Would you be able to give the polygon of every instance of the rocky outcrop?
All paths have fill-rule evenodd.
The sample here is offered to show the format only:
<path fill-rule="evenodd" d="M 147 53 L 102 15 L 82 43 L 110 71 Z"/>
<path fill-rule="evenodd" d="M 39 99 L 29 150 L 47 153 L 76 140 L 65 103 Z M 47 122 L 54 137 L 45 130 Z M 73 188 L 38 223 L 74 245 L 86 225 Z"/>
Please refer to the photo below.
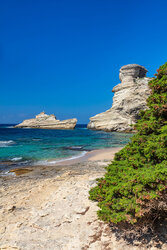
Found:
<path fill-rule="evenodd" d="M 36 117 L 32 119 L 25 120 L 21 123 L 15 126 L 15 128 L 32 128 L 49 129 L 74 129 L 76 125 L 77 121 L 77 119 L 69 119 L 61 121 L 56 119 L 55 115 L 48 115 L 43 112 L 39 113 L 41 114 L 36 115 Z"/>
<path fill-rule="evenodd" d="M 133 123 L 134 125 L 139 117 L 138 113 L 142 109 L 147 109 L 146 100 L 149 95 L 150 91 L 148 86 L 148 82 L 149 82 L 151 78 L 146 77 L 147 70 L 142 66 L 135 64 L 124 65 L 120 70 L 119 76 L 121 83 L 114 87 L 112 91 L 114 94 L 113 100 L 113 104 L 111 108 L 105 112 L 98 114 L 93 117 L 91 117 L 88 126 L 89 129 L 98 130 L 110 131 L 127 132 L 131 132 L 133 129 Z"/>

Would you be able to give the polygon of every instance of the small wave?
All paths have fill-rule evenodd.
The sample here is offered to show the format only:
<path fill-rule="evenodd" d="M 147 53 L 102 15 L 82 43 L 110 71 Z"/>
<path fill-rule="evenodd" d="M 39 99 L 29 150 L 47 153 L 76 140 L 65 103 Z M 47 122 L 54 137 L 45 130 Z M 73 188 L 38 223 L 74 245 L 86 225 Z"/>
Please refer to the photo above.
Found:
<path fill-rule="evenodd" d="M 7 171 L 3 172 L 0 172 L 0 176 L 10 176 L 10 175 L 14 176 L 15 174 L 11 172 Z"/>
<path fill-rule="evenodd" d="M 35 138 L 33 138 L 32 141 L 41 141 L 41 139 Z"/>
<path fill-rule="evenodd" d="M 4 129 L 5 128 L 14 128 L 14 126 L 12 125 L 8 126 L 10 125 L 4 125 L 0 124 L 0 128 Z"/>
<path fill-rule="evenodd" d="M 11 140 L 7 141 L 0 141 L 0 147 L 7 147 L 13 144 L 15 144 L 15 142 Z"/>
<path fill-rule="evenodd" d="M 51 160 L 53 161 L 45 160 L 39 161 L 34 164 L 36 165 L 53 165 L 57 163 L 63 162 L 71 160 L 73 160 L 83 157 L 87 152 L 88 151 L 84 151 L 78 155 L 67 158 L 62 159 L 58 160 Z"/>
<path fill-rule="evenodd" d="M 15 157 L 10 160 L 12 161 L 19 161 L 23 159 L 22 157 Z"/>

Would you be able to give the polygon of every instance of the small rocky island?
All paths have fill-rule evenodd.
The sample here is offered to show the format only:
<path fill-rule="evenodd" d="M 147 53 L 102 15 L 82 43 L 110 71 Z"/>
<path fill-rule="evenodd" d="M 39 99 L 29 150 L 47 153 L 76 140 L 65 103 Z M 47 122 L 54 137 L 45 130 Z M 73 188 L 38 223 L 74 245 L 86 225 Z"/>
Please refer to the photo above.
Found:
<path fill-rule="evenodd" d="M 135 124 L 139 116 L 138 114 L 140 110 L 147 108 L 146 104 L 146 100 L 150 93 L 149 89 L 148 84 L 151 78 L 146 77 L 147 70 L 144 67 L 137 64 L 129 64 L 121 67 L 119 76 L 121 83 L 114 87 L 112 91 L 115 93 L 113 99 L 113 104 L 111 108 L 105 112 L 98 114 L 93 117 L 91 117 L 88 126 L 89 129 L 98 130 L 111 131 L 126 132 L 130 132 L 134 129 L 131 125 Z"/>
<path fill-rule="evenodd" d="M 77 119 L 76 118 L 64 120 L 61 121 L 56 119 L 55 115 L 48 115 L 44 113 L 46 112 L 41 112 L 40 114 L 36 115 L 36 117 L 32 119 L 28 119 L 23 121 L 23 122 L 15 126 L 15 128 L 31 128 L 48 129 L 74 129 L 76 125 L 77 121 Z"/>

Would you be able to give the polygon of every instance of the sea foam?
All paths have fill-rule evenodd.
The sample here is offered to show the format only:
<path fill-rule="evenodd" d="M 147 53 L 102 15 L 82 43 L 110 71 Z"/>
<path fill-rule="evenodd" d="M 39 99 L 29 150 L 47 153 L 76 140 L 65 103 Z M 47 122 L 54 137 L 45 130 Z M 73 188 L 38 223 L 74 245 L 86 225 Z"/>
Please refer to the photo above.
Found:
<path fill-rule="evenodd" d="M 19 161 L 23 159 L 22 157 L 15 157 L 10 160 L 12 161 Z"/>
<path fill-rule="evenodd" d="M 63 162 L 71 160 L 73 160 L 83 157 L 87 152 L 88 151 L 84 151 L 78 155 L 73 156 L 68 158 L 64 158 L 59 160 L 51 160 L 53 161 L 46 160 L 42 160 L 35 163 L 34 165 L 53 165 L 57 163 Z"/>
<path fill-rule="evenodd" d="M 9 141 L 0 141 L 0 147 L 7 147 L 13 144 L 15 144 L 15 142 L 11 140 L 7 140 Z"/>

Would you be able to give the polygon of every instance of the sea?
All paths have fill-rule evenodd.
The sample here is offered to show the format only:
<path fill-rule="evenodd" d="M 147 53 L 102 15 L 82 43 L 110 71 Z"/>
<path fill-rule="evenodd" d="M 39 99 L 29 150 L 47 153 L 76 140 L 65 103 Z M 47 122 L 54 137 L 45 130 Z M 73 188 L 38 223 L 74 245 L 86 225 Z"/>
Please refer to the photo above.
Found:
<path fill-rule="evenodd" d="M 94 131 L 87 129 L 86 125 L 84 124 L 77 125 L 74 130 L 57 130 L 35 129 L 28 128 L 22 129 L 18 128 L 14 128 L 14 124 L 0 124 L 0 175 L 4 175 L 9 174 L 9 169 L 16 167 L 23 167 L 33 165 L 33 166 L 42 165 L 50 165 L 69 159 L 75 159 L 80 157 L 84 155 L 88 152 L 97 149 L 110 148 L 117 147 L 121 147 L 127 144 L 130 140 L 131 134 L 112 132 Z"/>

